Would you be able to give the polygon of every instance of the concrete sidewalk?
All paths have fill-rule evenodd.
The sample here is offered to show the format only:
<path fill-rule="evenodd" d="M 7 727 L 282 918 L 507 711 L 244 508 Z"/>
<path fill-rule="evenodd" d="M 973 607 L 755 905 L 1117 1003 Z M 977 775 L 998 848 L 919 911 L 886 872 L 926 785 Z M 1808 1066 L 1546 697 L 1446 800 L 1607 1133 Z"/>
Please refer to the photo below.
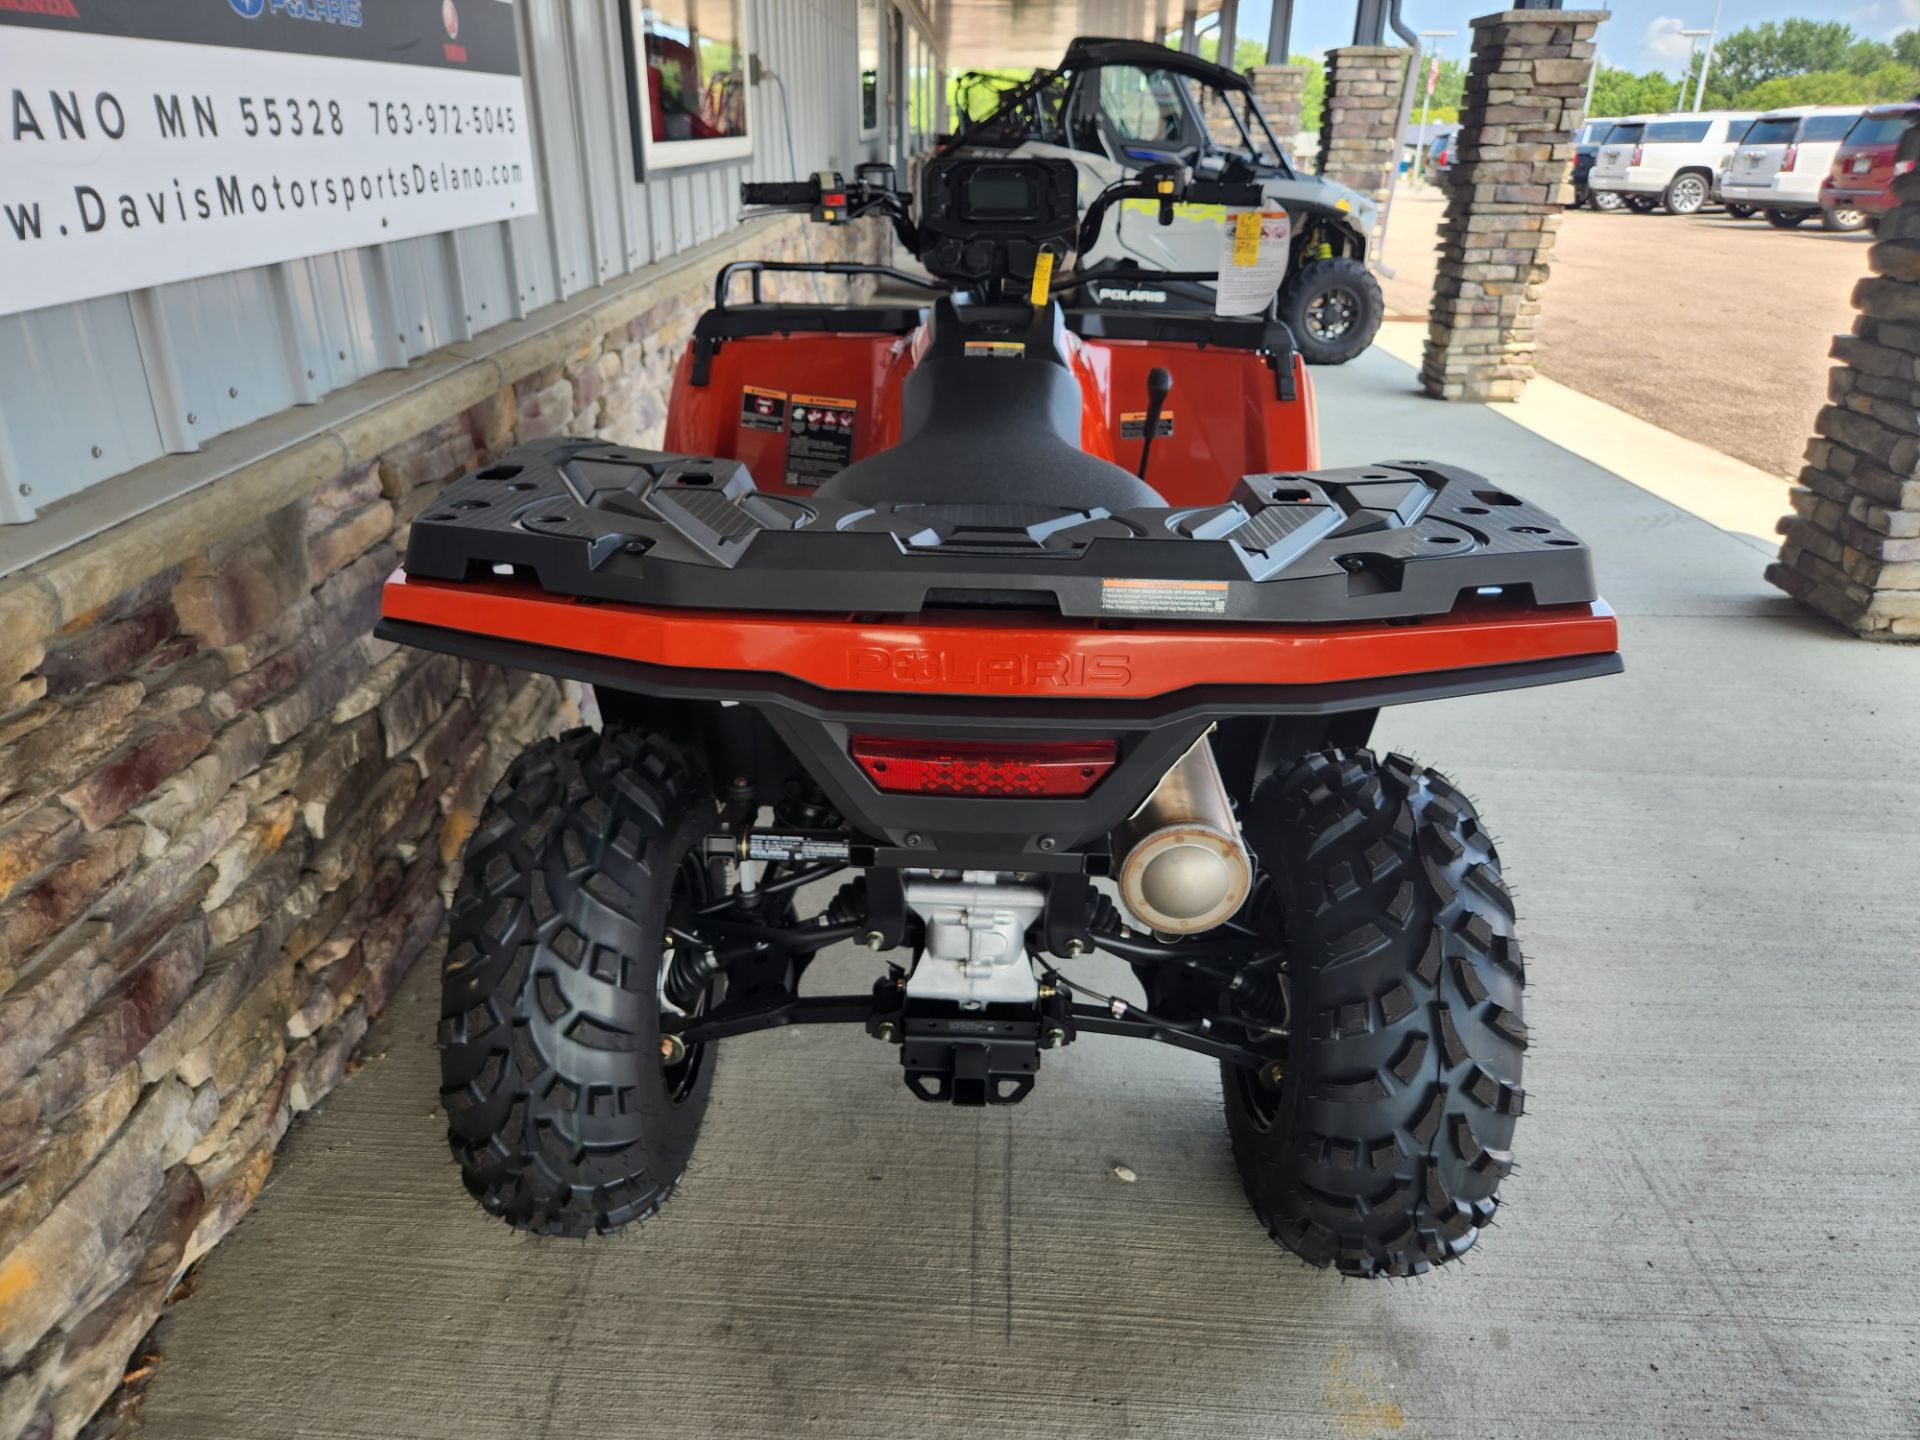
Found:
<path fill-rule="evenodd" d="M 1229 1160 L 1213 1067 L 1174 1051 L 1096 1037 L 1048 1059 L 1034 1097 L 1011 1110 L 959 1111 L 920 1104 L 904 1090 L 891 1052 L 853 1032 L 797 1029 L 728 1043 L 694 1171 L 663 1217 L 639 1231 L 589 1244 L 526 1239 L 487 1219 L 460 1191 L 435 1107 L 434 976 L 418 972 L 375 1036 L 381 1054 L 294 1129 L 267 1193 L 165 1321 L 142 1434 L 149 1440 L 698 1437 L 1334 1437 L 1911 1437 L 1920 1432 L 1920 1217 L 1910 1201 L 1920 1144 L 1912 991 L 1920 943 L 1912 862 L 1920 843 L 1920 651 L 1858 643 L 1804 617 L 1760 581 L 1762 558 L 1746 543 L 1484 410 L 1416 399 L 1409 368 L 1378 352 L 1317 378 L 1328 465 L 1425 456 L 1460 462 L 1545 504 L 1593 544 L 1624 627 L 1624 678 L 1389 711 L 1378 739 L 1442 767 L 1476 796 L 1498 837 L 1520 900 L 1535 1040 L 1510 1207 L 1466 1264 L 1409 1284 L 1360 1284 L 1304 1268 L 1267 1241 L 1247 1210 Z M 836 956 L 823 982 L 864 986 L 871 957 Z"/>

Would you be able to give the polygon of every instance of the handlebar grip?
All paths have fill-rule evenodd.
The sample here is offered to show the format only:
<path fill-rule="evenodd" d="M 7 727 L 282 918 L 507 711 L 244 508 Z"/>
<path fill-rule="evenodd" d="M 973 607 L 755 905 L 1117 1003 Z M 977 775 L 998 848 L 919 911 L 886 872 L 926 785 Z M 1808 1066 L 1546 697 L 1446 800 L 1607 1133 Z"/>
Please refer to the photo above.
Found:
<path fill-rule="evenodd" d="M 741 186 L 741 200 L 744 205 L 816 205 L 821 194 L 817 178 L 800 182 L 769 182 L 761 183 L 743 182 Z"/>
<path fill-rule="evenodd" d="M 1265 203 L 1265 191 L 1258 183 L 1211 181 L 1194 181 L 1189 186 L 1185 198 L 1191 202 L 1260 207 Z"/>

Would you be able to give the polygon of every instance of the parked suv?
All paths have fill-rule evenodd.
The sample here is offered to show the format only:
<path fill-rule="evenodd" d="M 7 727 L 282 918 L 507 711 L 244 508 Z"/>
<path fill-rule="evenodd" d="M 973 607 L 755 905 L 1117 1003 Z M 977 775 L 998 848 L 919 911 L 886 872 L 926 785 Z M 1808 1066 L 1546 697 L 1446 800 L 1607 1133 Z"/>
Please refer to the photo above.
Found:
<path fill-rule="evenodd" d="M 1755 112 L 1715 111 L 1635 117 L 1631 123 L 1615 126 L 1600 149 L 1587 183 L 1594 191 L 1621 194 L 1635 209 L 1648 210 L 1657 204 L 1672 214 L 1694 214 L 1708 202 L 1718 169 L 1755 116 Z"/>
<path fill-rule="evenodd" d="M 1844 137 L 1863 114 L 1863 107 L 1800 107 L 1769 112 L 1756 119 L 1736 149 L 1720 189 L 1727 204 L 1757 207 L 1769 223 L 1781 228 L 1795 227 L 1811 216 L 1821 215 L 1821 184 Z"/>
<path fill-rule="evenodd" d="M 1575 151 L 1570 178 L 1573 189 L 1572 209 L 1592 204 L 1593 195 L 1589 185 L 1590 173 L 1597 157 L 1599 144 L 1613 127 L 1614 121 L 1610 119 L 1588 119 L 1575 136 Z"/>
<path fill-rule="evenodd" d="M 1588 172 L 1588 187 L 1596 209 L 1613 210 L 1624 208 L 1630 201 L 1626 191 L 1613 188 L 1609 176 L 1623 173 L 1629 164 L 1633 148 L 1642 140 L 1646 123 L 1660 117 L 1649 115 L 1632 115 L 1618 118 L 1599 135 L 1594 161 Z M 1656 202 L 1655 197 L 1633 197 L 1632 204 L 1635 209 L 1650 210 Z"/>
<path fill-rule="evenodd" d="M 1822 218 L 1828 230 L 1851 231 L 1870 225 L 1877 227 L 1879 219 L 1894 203 L 1890 185 L 1895 177 L 1914 169 L 1914 162 L 1895 159 L 1901 135 L 1920 113 L 1920 104 L 1904 103 L 1869 108 L 1848 131 L 1820 188 Z"/>

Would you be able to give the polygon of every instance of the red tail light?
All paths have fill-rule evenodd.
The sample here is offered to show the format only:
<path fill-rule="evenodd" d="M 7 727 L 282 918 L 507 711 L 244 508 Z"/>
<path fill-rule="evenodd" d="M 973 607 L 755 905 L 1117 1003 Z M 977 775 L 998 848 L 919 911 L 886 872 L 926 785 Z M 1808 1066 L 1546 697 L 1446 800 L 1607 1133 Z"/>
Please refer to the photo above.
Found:
<path fill-rule="evenodd" d="M 988 797 L 1068 797 L 1088 794 L 1115 764 L 1118 752 L 1114 741 L 1003 741 L 963 742 L 866 736 L 852 738 L 849 753 L 882 792 Z"/>
<path fill-rule="evenodd" d="M 1788 173 L 1794 170 L 1798 152 L 1798 143 L 1789 143 L 1786 147 L 1783 160 L 1780 169 L 1780 173 Z"/>
<path fill-rule="evenodd" d="M 1637 166 L 1641 165 L 1643 156 L 1643 145 L 1636 144 L 1632 152 L 1630 160 L 1630 166 Z"/>

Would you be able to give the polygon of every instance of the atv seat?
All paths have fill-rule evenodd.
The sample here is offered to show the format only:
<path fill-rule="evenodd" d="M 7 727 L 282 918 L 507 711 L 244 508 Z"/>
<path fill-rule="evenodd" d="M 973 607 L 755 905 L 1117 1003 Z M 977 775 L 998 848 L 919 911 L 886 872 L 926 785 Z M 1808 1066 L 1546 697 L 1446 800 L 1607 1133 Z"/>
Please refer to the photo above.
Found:
<path fill-rule="evenodd" d="M 1064 365 L 1043 360 L 1004 360 L 928 355 L 901 385 L 901 442 L 849 466 L 820 487 L 821 496 L 871 503 L 982 503 L 1038 505 L 1116 511 L 1167 504 L 1154 489 L 1120 466 L 1086 453 L 1080 447 L 1083 399 L 1079 383 Z"/>

